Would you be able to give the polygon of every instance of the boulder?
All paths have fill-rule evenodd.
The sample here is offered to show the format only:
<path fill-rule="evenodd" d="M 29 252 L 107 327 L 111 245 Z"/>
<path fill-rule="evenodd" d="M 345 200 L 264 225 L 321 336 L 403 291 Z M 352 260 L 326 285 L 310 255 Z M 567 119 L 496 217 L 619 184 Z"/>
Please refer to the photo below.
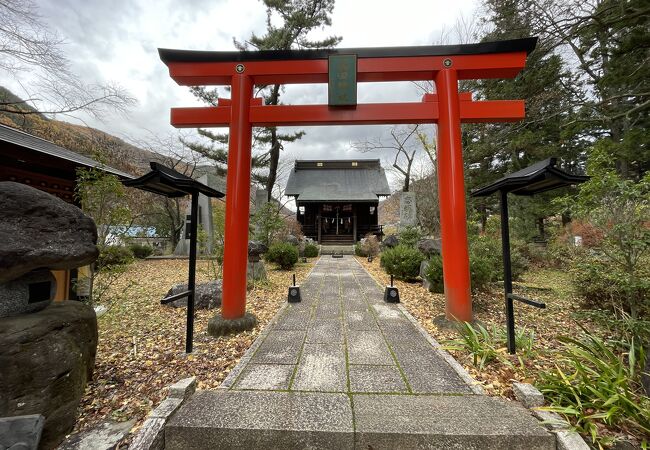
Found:
<path fill-rule="evenodd" d="M 221 305 L 222 297 L 222 279 L 196 284 L 195 293 L 195 309 L 213 309 Z M 181 283 L 173 286 L 167 293 L 165 297 L 178 294 L 187 290 L 188 288 L 186 283 Z M 187 307 L 187 298 L 185 297 L 166 304 L 166 306 L 179 307 Z"/>
<path fill-rule="evenodd" d="M 46 418 L 39 448 L 48 449 L 55 448 L 72 429 L 76 420 L 78 407 L 88 381 L 92 378 L 97 345 L 97 323 L 94 310 L 85 304 L 75 301 L 56 302 L 41 311 L 0 319 L 0 417 L 40 414 Z"/>
<path fill-rule="evenodd" d="M 12 280 L 37 268 L 60 269 L 69 269 L 89 264 L 96 260 L 98 256 L 96 227 L 92 219 L 82 213 L 80 209 L 52 195 L 23 184 L 11 182 L 0 182 L 0 204 L 2 208 L 0 219 L 0 283 Z"/>
<path fill-rule="evenodd" d="M 418 241 L 417 246 L 418 250 L 428 257 L 430 257 L 433 255 L 440 255 L 442 250 L 441 243 L 440 239 L 422 239 Z"/>
<path fill-rule="evenodd" d="M 382 245 L 385 248 L 392 248 L 396 247 L 399 243 L 399 238 L 395 235 L 389 235 L 383 240 Z"/>
<path fill-rule="evenodd" d="M 260 241 L 249 241 L 248 246 L 248 258 L 249 262 L 255 262 L 260 261 L 260 256 L 268 251 L 268 246 Z"/>
<path fill-rule="evenodd" d="M 299 241 L 297 237 L 293 235 L 289 234 L 285 239 L 285 242 L 289 243 L 289 244 L 297 246 L 299 245 Z"/>

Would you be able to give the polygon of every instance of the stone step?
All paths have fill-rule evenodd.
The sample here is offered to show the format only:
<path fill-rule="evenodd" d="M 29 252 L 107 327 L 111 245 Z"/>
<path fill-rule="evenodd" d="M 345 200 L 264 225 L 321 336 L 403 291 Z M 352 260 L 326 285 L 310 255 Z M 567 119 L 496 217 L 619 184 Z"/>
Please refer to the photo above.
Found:
<path fill-rule="evenodd" d="M 198 391 L 167 424 L 165 431 L 165 449 L 186 450 L 211 448 L 228 449 L 397 449 L 508 449 L 545 450 L 556 449 L 555 437 L 546 431 L 532 415 L 520 405 L 482 395 L 393 395 L 271 391 Z"/>
<path fill-rule="evenodd" d="M 350 255 L 354 255 L 354 246 L 350 244 L 345 245 L 322 244 L 321 247 L 321 255 L 331 255 L 335 254 Z"/>

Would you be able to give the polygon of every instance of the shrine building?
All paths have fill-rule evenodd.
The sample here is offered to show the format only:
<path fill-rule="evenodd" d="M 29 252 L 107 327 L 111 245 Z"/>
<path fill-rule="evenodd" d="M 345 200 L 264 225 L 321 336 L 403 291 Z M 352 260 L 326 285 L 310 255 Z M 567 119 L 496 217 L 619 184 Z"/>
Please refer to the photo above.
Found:
<path fill-rule="evenodd" d="M 297 209 L 296 216 L 305 236 L 312 238 L 320 244 L 353 244 L 369 233 L 375 234 L 378 238 L 382 238 L 382 229 L 378 222 L 378 204 L 381 197 L 386 197 L 391 194 L 385 172 L 378 159 L 358 159 L 356 160 L 296 160 L 286 186 L 285 195 L 294 197 Z"/>

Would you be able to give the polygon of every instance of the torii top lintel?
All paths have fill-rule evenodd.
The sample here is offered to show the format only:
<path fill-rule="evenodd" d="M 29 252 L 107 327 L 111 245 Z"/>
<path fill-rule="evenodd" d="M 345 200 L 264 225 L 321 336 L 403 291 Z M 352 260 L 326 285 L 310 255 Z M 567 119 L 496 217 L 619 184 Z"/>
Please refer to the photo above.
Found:
<path fill-rule="evenodd" d="M 231 85 L 234 76 L 247 75 L 255 85 L 309 83 L 328 83 L 328 58 L 333 55 L 357 55 L 357 82 L 415 81 L 434 80 L 437 72 L 452 68 L 458 79 L 513 78 L 524 68 L 527 56 L 536 47 L 537 37 L 511 40 L 468 44 L 433 46 L 297 50 L 242 51 L 226 52 L 159 49 L 160 58 L 168 66 L 171 78 L 183 86 Z M 421 103 L 378 103 L 357 105 L 354 109 L 341 108 L 335 111 L 325 105 L 283 105 L 263 106 L 260 99 L 252 99 L 249 119 L 255 126 L 404 123 L 435 123 L 438 119 L 436 95 L 426 95 Z M 460 93 L 461 122 L 514 121 L 524 118 L 524 103 L 516 100 L 472 102 L 470 93 Z M 225 99 L 220 99 L 219 106 L 206 108 L 172 108 L 171 123 L 177 127 L 228 126 L 230 119 L 230 103 Z"/>

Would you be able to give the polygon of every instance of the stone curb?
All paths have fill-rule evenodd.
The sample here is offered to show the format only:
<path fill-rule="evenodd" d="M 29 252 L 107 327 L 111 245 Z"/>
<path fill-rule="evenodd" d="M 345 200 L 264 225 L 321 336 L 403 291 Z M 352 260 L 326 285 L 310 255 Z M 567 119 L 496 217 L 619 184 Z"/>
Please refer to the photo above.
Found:
<path fill-rule="evenodd" d="M 543 426 L 545 427 L 556 436 L 556 446 L 557 450 L 589 450 L 590 448 L 579 434 L 575 431 L 571 430 L 565 420 L 559 414 L 541 409 L 544 404 L 544 398 L 542 393 L 532 385 L 528 383 L 513 383 L 513 390 L 518 401 L 522 403 L 526 408 L 530 409 L 534 417 L 541 421 Z"/>
<path fill-rule="evenodd" d="M 179 381 L 170 386 L 168 397 L 151 412 L 134 438 L 128 450 L 164 450 L 165 445 L 164 434 L 164 429 L 166 424 L 174 414 L 194 393 L 196 389 L 196 377 L 191 377 Z"/>

